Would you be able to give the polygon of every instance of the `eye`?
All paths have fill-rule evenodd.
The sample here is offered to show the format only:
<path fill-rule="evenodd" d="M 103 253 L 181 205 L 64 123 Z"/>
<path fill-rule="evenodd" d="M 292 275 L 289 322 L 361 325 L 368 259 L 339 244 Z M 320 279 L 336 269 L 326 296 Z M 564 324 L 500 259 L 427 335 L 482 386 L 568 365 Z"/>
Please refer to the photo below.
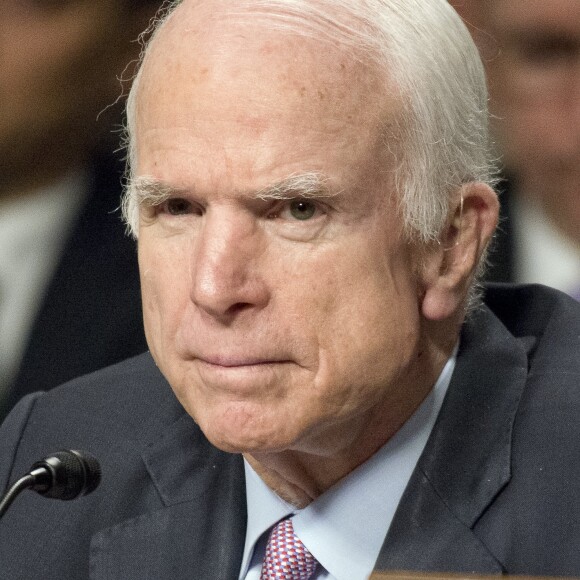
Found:
<path fill-rule="evenodd" d="M 192 203 L 182 198 L 172 198 L 165 201 L 161 206 L 164 211 L 170 215 L 176 216 L 188 214 L 192 212 Z"/>
<path fill-rule="evenodd" d="M 313 202 L 306 200 L 295 200 L 290 203 L 289 207 L 289 211 L 292 216 L 296 219 L 302 221 L 311 219 L 316 213 L 317 207 Z"/>
<path fill-rule="evenodd" d="M 307 221 L 317 217 L 322 213 L 323 213 L 318 204 L 313 201 L 305 199 L 295 199 L 284 202 L 284 205 L 280 206 L 274 213 L 269 216 L 271 218 L 278 218 L 289 221 Z"/>

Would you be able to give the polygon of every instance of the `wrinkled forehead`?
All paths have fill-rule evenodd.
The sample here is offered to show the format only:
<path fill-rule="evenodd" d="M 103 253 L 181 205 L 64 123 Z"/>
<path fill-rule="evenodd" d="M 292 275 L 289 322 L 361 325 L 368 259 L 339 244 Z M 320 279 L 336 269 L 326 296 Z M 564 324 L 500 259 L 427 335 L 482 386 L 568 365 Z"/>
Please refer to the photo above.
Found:
<path fill-rule="evenodd" d="M 267 80 L 272 89 L 306 91 L 308 87 L 318 86 L 318 97 L 343 107 L 349 99 L 353 104 L 358 100 L 366 108 L 370 102 L 386 98 L 385 89 L 391 85 L 389 92 L 395 93 L 394 83 L 389 83 L 384 67 L 379 67 L 369 50 L 356 48 L 348 43 L 353 37 L 341 30 L 341 18 L 329 23 L 323 18 L 316 19 L 298 11 L 291 12 L 282 3 L 276 10 L 269 2 L 267 10 L 262 2 L 243 0 L 233 2 L 220 0 L 186 1 L 180 4 L 157 32 L 147 51 L 142 68 L 139 93 L 163 85 L 166 91 L 171 90 L 167 83 L 188 83 L 200 88 L 212 81 L 216 87 L 235 86 L 248 89 L 257 82 Z"/>
<path fill-rule="evenodd" d="M 393 163 L 401 101 L 395 91 L 385 90 L 389 80 L 363 57 L 326 38 L 296 33 L 294 27 L 284 28 L 274 25 L 270 13 L 233 12 L 229 2 L 221 13 L 222 3 L 183 3 L 156 36 L 143 63 L 137 93 L 132 162 L 135 174 L 167 171 L 198 180 L 201 173 L 217 181 L 210 186 L 224 189 L 240 187 L 242 179 L 277 180 L 295 172 L 322 171 L 343 187 L 352 187 L 389 172 Z"/>
<path fill-rule="evenodd" d="M 357 57 L 368 60 L 377 55 L 377 30 L 375 26 L 369 26 L 368 19 L 371 13 L 367 14 L 364 10 L 354 8 L 357 4 L 343 3 L 332 0 L 234 0 L 182 0 L 158 29 L 157 36 L 170 35 L 180 30 L 195 34 L 199 38 L 217 40 L 245 34 L 263 34 L 265 30 L 277 31 L 281 34 L 293 33 L 303 38 L 308 37 L 326 41 Z"/>

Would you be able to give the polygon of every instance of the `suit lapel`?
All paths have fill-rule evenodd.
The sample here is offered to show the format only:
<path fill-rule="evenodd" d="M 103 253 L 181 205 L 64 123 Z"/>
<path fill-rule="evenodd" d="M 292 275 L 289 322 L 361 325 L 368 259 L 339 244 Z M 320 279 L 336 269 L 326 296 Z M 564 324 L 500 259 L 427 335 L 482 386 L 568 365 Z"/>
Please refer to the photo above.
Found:
<path fill-rule="evenodd" d="M 91 543 L 91 580 L 138 580 L 170 578 L 174 580 L 209 580 L 237 578 L 241 564 L 246 524 L 245 486 L 242 456 L 224 453 L 211 446 L 189 416 L 185 415 L 168 430 L 163 438 L 143 453 L 143 459 L 164 507 L 123 522 L 95 534 Z"/>
<path fill-rule="evenodd" d="M 510 468 L 512 427 L 527 375 L 527 357 L 525 349 L 488 310 L 484 309 L 473 316 L 464 326 L 456 368 L 445 400 L 436 424 L 402 499 L 377 562 L 377 569 L 420 570 L 496 573 L 502 573 L 502 565 L 477 537 L 476 525 L 480 516 L 510 479 Z"/>

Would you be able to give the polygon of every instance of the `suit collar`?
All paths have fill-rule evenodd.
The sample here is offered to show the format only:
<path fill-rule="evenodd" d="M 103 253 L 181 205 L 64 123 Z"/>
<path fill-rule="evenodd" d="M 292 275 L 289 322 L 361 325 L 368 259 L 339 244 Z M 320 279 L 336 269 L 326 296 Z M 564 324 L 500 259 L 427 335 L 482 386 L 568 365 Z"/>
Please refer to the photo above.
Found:
<path fill-rule="evenodd" d="M 402 499 L 378 561 L 379 569 L 405 569 L 501 573 L 502 566 L 478 538 L 474 528 L 480 516 L 510 479 L 511 443 L 513 423 L 527 375 L 527 357 L 525 349 L 489 310 L 485 308 L 472 316 L 464 326 L 456 368 L 445 400 L 434 429 Z"/>
<path fill-rule="evenodd" d="M 146 447 L 142 454 L 143 461 L 164 507 L 118 524 L 94 535 L 91 544 L 91 580 L 122 579 L 126 580 L 170 578 L 174 580 L 191 580 L 193 573 L 196 579 L 208 580 L 237 578 L 242 558 L 246 524 L 245 492 L 243 462 L 241 456 L 221 452 L 209 443 L 190 417 L 184 413 L 156 442 Z"/>

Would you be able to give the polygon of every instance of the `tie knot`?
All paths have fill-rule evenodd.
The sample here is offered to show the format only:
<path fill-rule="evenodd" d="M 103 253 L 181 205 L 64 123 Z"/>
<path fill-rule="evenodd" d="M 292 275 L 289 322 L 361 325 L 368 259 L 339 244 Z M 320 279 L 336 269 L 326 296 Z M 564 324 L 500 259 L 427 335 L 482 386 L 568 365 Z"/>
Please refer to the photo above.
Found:
<path fill-rule="evenodd" d="M 316 569 L 317 561 L 304 545 L 294 532 L 291 519 L 283 519 L 271 531 L 267 545 L 265 558 L 262 568 L 260 580 L 308 580 Z"/>

